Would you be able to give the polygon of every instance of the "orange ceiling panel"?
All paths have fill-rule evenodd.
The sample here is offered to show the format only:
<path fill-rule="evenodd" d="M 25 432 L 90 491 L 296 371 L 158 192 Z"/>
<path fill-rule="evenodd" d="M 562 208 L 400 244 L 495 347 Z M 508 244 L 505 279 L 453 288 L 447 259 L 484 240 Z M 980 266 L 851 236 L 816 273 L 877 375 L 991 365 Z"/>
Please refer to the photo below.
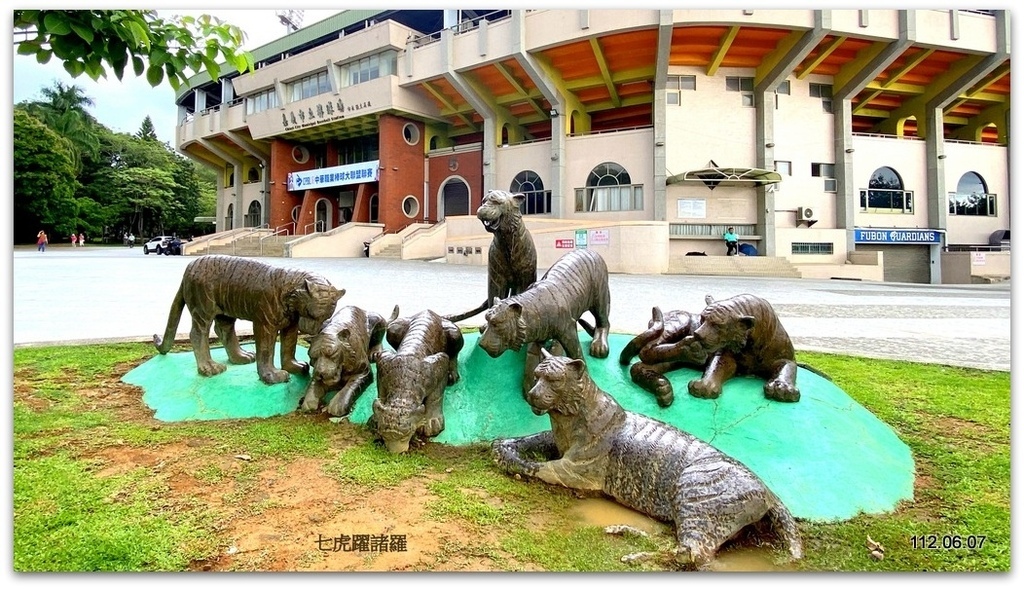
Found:
<path fill-rule="evenodd" d="M 542 54 L 561 75 L 567 81 L 600 75 L 600 70 L 597 60 L 588 40 L 575 42 L 545 50 Z"/>
<path fill-rule="evenodd" d="M 657 42 L 657 31 L 653 29 L 645 29 L 601 37 L 599 41 L 604 57 L 610 70 L 614 72 L 632 70 L 647 67 L 656 62 Z"/>
<path fill-rule="evenodd" d="M 469 71 L 467 77 L 473 78 L 488 90 L 492 96 L 502 96 L 510 94 L 517 94 L 518 92 L 501 72 L 496 68 L 491 65 L 485 65 Z"/>

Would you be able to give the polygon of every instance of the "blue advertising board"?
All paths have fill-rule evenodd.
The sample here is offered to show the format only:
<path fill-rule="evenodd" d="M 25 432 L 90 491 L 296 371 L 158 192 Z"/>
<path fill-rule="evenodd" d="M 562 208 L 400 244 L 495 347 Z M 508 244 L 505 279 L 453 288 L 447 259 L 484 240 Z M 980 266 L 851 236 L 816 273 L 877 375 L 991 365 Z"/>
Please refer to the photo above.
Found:
<path fill-rule="evenodd" d="M 942 231 L 930 229 L 854 229 L 854 243 L 880 243 L 903 244 L 939 244 L 942 240 Z"/>

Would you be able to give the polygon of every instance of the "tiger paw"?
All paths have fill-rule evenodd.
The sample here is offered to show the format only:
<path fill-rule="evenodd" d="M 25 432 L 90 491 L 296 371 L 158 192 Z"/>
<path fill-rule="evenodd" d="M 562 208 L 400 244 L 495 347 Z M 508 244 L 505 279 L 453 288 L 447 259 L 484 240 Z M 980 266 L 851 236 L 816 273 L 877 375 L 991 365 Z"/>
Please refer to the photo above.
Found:
<path fill-rule="evenodd" d="M 691 395 L 698 398 L 709 399 L 715 399 L 719 397 L 721 393 L 721 386 L 714 383 L 709 383 L 703 380 L 691 380 L 688 384 L 688 390 Z"/>

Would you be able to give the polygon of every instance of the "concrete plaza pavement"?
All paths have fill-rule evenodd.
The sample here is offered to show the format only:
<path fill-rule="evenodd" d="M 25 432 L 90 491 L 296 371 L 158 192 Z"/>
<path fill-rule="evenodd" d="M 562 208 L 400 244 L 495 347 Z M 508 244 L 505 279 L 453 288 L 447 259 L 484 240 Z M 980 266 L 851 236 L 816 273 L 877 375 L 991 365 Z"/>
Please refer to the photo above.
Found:
<path fill-rule="evenodd" d="M 612 301 L 610 317 L 612 332 L 637 333 L 646 328 L 653 306 L 697 312 L 703 308 L 706 293 L 721 299 L 746 292 L 771 302 L 798 351 L 809 350 L 1007 371 L 1011 364 L 1011 283 L 964 285 L 932 285 L 783 278 L 613 274 L 608 278 Z M 13 346 L 68 342 L 113 341 L 150 341 L 154 333 L 164 333 L 169 308 L 184 270 L 193 257 L 144 255 L 141 248 L 51 246 L 42 254 L 33 247 L 12 250 Z M 389 315 L 397 303 L 403 317 L 428 308 L 442 314 L 451 314 L 477 307 L 486 297 L 486 268 L 435 262 L 356 258 L 258 258 L 271 265 L 315 271 L 348 292 L 340 302 Z M 186 339 L 191 322 L 186 311 L 178 327 L 179 337 Z M 483 314 L 460 322 L 470 327 L 483 324 Z M 238 332 L 251 334 L 251 322 L 239 321 Z"/>

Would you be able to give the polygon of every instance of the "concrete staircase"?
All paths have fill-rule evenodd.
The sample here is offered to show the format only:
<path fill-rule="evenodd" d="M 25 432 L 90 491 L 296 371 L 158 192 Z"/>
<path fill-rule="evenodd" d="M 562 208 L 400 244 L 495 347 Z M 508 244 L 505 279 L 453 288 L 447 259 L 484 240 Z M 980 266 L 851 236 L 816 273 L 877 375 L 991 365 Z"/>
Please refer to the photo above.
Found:
<path fill-rule="evenodd" d="M 790 278 L 802 278 L 801 272 L 788 259 L 781 257 L 751 256 L 678 256 L 670 258 L 668 274 L 699 275 L 736 276 L 756 276 Z"/>
<path fill-rule="evenodd" d="M 290 240 L 295 239 L 295 236 L 287 235 L 276 235 L 262 239 L 262 246 L 259 238 L 255 237 L 237 239 L 235 243 L 215 246 L 211 246 L 207 251 L 200 253 L 213 254 L 234 255 L 248 257 L 284 257 L 284 245 Z"/>
<path fill-rule="evenodd" d="M 402 259 L 402 246 L 399 242 L 385 247 L 375 254 L 374 257 L 397 259 Z"/>

